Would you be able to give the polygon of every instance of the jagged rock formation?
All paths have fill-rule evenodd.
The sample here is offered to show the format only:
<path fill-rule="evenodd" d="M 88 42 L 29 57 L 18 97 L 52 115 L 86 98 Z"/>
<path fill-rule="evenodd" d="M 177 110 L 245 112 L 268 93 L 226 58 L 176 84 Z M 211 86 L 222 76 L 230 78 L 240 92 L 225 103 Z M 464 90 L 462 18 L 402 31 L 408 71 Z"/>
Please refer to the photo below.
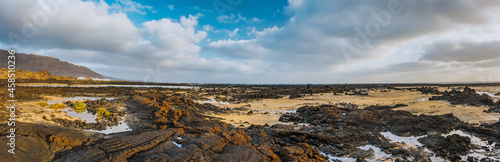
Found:
<path fill-rule="evenodd" d="M 483 105 L 487 106 L 491 106 L 495 103 L 494 102 L 491 98 L 491 97 L 485 94 L 481 95 L 477 93 L 475 89 L 472 89 L 467 86 L 466 86 L 463 91 L 461 91 L 453 90 L 449 92 L 447 91 L 443 92 L 442 96 L 434 96 L 429 99 L 430 100 L 444 100 L 449 102 L 452 104 L 456 105 L 460 104 L 462 105 L 479 106 L 483 106 Z"/>

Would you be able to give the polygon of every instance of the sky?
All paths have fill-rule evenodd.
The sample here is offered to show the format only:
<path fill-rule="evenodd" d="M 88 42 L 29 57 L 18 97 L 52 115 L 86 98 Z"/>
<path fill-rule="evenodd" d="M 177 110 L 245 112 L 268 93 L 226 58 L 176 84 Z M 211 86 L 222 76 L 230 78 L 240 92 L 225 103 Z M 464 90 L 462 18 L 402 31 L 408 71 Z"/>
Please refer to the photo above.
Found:
<path fill-rule="evenodd" d="M 85 66 L 105 76 L 136 81 L 182 83 L 288 84 L 381 83 L 450 82 L 500 82 L 500 74 L 497 70 L 500 66 L 500 0 L 356 0 L 202 0 L 24 0 L 20 1 L 0 1 L 0 49 L 14 49 L 19 53 L 37 54 L 54 57 L 78 65 Z"/>

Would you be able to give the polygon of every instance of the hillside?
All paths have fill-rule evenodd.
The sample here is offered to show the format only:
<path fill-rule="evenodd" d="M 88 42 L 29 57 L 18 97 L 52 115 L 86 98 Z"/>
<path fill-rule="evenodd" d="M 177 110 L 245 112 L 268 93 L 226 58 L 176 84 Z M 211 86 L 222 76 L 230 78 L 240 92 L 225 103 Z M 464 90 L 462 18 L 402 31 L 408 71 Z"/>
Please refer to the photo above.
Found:
<path fill-rule="evenodd" d="M 58 59 L 46 56 L 36 55 L 32 54 L 28 54 L 16 53 L 16 69 L 29 71 L 33 72 L 37 72 L 41 70 L 44 70 L 48 72 L 52 75 L 61 76 L 81 77 L 92 78 L 103 78 L 101 75 L 93 71 L 86 67 L 82 66 L 75 65 Z M 0 50 L 0 58 L 6 58 L 1 60 L 6 60 L 8 55 L 8 51 L 4 50 Z M 7 61 L 0 61 L 0 68 L 7 68 Z"/>

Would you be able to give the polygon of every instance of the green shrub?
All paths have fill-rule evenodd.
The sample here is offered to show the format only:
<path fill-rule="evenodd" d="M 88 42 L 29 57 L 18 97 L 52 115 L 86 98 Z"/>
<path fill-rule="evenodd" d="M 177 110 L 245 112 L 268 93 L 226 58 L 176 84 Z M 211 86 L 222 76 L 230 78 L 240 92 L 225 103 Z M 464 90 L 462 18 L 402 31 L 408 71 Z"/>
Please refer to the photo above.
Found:
<path fill-rule="evenodd" d="M 86 107 L 86 105 L 82 102 L 79 102 L 75 103 L 73 107 L 76 109 L 85 109 Z"/>
<path fill-rule="evenodd" d="M 83 113 L 85 111 L 86 107 L 86 105 L 82 102 L 78 102 L 73 105 L 73 106 L 76 112 L 79 113 Z"/>

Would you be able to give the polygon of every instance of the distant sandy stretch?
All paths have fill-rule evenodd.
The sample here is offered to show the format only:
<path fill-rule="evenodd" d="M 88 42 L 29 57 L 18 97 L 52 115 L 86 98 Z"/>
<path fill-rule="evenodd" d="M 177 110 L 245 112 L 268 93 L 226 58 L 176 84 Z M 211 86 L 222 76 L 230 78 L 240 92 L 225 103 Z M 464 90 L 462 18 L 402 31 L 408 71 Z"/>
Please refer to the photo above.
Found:
<path fill-rule="evenodd" d="M 340 103 L 350 103 L 358 105 L 362 108 L 373 105 L 384 105 L 407 104 L 408 106 L 394 109 L 408 111 L 416 115 L 440 115 L 452 113 L 464 122 L 475 123 L 491 123 L 498 122 L 500 118 L 500 113 L 486 113 L 482 111 L 489 109 L 486 107 L 477 107 L 458 105 L 452 105 L 445 101 L 427 101 L 432 95 L 420 94 L 422 92 L 405 90 L 392 90 L 388 92 L 374 91 L 370 91 L 367 96 L 338 94 L 328 93 L 309 95 L 301 98 L 289 99 L 286 97 L 278 99 L 267 99 L 240 104 L 225 104 L 224 106 L 231 108 L 247 107 L 253 110 L 252 115 L 247 115 L 247 111 L 239 114 L 213 115 L 212 116 L 223 118 L 225 122 L 238 126 L 243 125 L 246 127 L 252 124 L 262 125 L 266 124 L 273 125 L 271 124 L 283 123 L 278 121 L 282 113 L 293 111 L 303 106 L 310 105 L 335 104 Z M 480 91 L 494 94 L 500 92 L 500 87 L 471 87 Z M 450 90 L 449 89 L 440 87 L 440 91 Z"/>

